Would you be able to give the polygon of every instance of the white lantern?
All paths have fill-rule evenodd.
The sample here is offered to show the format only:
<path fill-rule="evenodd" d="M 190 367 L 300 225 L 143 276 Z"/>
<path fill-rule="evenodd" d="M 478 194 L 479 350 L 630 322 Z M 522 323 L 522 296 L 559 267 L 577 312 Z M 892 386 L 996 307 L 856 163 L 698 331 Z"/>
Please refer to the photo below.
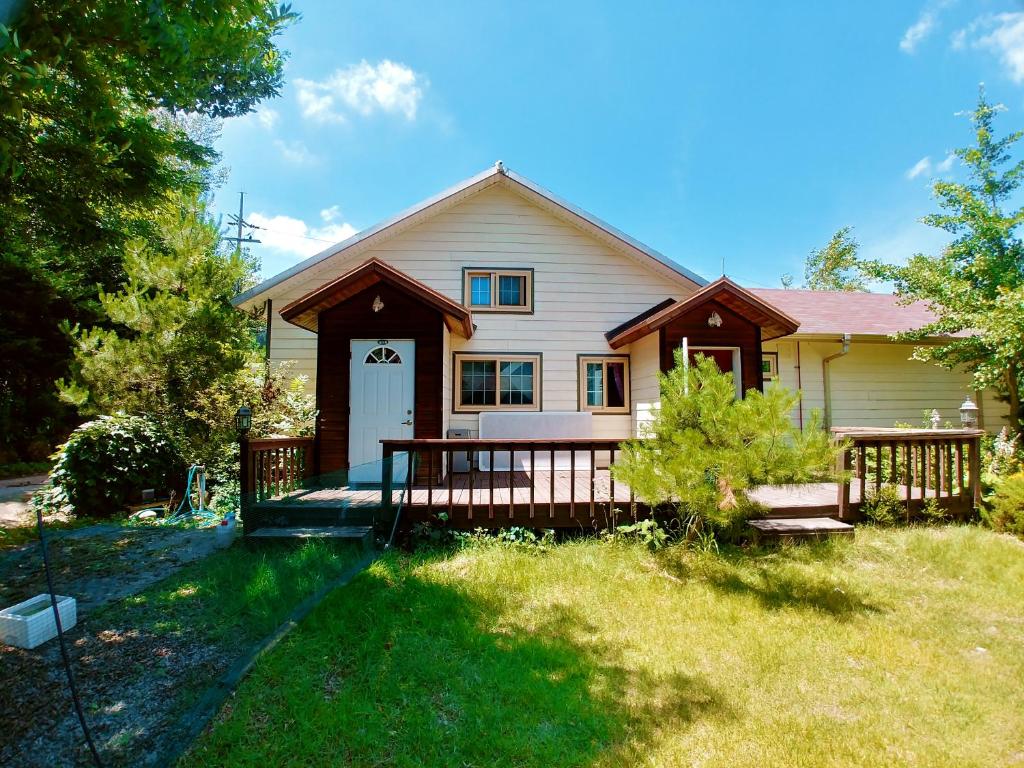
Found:
<path fill-rule="evenodd" d="M 978 416 L 979 408 L 968 395 L 959 409 L 961 424 L 965 428 L 975 428 L 978 423 Z"/>

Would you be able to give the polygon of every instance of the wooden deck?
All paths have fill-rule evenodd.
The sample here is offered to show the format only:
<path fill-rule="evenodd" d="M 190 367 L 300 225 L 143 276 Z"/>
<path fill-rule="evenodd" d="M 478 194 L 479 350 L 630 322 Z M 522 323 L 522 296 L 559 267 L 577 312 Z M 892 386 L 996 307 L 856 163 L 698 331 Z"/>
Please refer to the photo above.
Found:
<path fill-rule="evenodd" d="M 622 483 L 614 483 L 608 469 L 595 469 L 593 473 L 593 494 L 591 494 L 591 472 L 552 471 L 473 473 L 453 473 L 434 485 L 417 484 L 410 489 L 398 486 L 391 491 L 392 508 L 411 521 L 423 520 L 441 512 L 447 513 L 453 525 L 465 522 L 464 527 L 514 525 L 558 526 L 567 525 L 606 525 L 616 509 L 622 515 L 647 514 L 647 508 L 631 497 L 630 489 Z M 384 510 L 382 491 L 379 487 L 335 487 L 299 490 L 265 499 L 254 504 L 255 511 L 283 513 L 322 510 L 376 513 Z"/>
<path fill-rule="evenodd" d="M 840 483 L 810 483 L 797 485 L 762 486 L 748 491 L 750 500 L 767 508 L 771 512 L 765 517 L 808 517 L 833 516 L 837 514 Z M 953 487 L 951 495 L 928 487 L 924 492 L 924 499 L 937 499 L 942 506 L 955 509 L 962 507 L 969 508 L 971 502 L 968 489 Z M 909 500 L 911 507 L 916 509 L 922 506 L 922 489 L 916 486 L 901 485 L 894 486 L 901 500 L 905 502 Z M 856 483 L 850 486 L 850 511 L 853 517 L 858 517 L 863 501 L 860 488 Z"/>
<path fill-rule="evenodd" d="M 414 484 L 391 484 L 390 473 L 381 472 L 385 488 L 346 486 L 345 471 L 313 476 L 311 438 L 253 440 L 245 452 L 243 479 L 243 523 L 247 532 L 267 526 L 364 526 L 393 521 L 398 512 L 403 525 L 445 516 L 453 528 L 498 528 L 506 526 L 600 528 L 656 514 L 673 515 L 671 507 L 652 509 L 634 497 L 627 485 L 615 481 L 607 467 L 614 464 L 621 447 L 615 439 L 501 440 L 465 439 L 384 440 L 382 468 L 401 452 L 415 458 Z M 832 432 L 845 446 L 839 454 L 835 476 L 846 481 L 761 487 L 748 492 L 752 500 L 766 508 L 761 519 L 829 518 L 850 522 L 859 519 L 866 499 L 896 478 L 902 482 L 892 485 L 910 518 L 933 498 L 951 515 L 967 514 L 980 503 L 980 430 L 862 430 L 848 428 Z M 459 454 L 477 457 L 470 472 L 441 475 L 441 468 L 456 466 L 455 457 Z M 516 456 L 518 471 L 490 471 L 496 457 Z"/>

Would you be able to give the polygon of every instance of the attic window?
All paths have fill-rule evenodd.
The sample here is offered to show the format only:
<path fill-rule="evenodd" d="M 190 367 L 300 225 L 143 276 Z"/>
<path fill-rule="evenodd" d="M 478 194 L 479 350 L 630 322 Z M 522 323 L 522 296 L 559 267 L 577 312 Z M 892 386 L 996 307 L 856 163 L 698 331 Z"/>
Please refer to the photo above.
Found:
<path fill-rule="evenodd" d="M 476 312 L 509 313 L 531 313 L 533 309 L 533 270 L 492 270 L 471 268 L 464 270 L 464 304 Z"/>

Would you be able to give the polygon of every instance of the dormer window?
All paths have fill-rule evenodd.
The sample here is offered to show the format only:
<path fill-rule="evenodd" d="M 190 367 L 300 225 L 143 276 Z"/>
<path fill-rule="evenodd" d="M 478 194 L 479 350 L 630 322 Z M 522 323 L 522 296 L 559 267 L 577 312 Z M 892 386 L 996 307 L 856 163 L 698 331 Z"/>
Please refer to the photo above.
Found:
<path fill-rule="evenodd" d="M 469 268 L 464 271 L 464 304 L 475 312 L 510 313 L 531 313 L 533 309 L 533 269 L 519 270 Z"/>

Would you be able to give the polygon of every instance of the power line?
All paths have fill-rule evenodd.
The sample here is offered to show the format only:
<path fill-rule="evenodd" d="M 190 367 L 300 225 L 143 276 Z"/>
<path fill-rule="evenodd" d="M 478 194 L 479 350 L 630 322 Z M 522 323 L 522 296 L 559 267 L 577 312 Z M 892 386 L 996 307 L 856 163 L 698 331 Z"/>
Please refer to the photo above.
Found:
<path fill-rule="evenodd" d="M 247 223 L 246 226 L 252 229 L 261 230 L 269 233 L 276 234 L 288 237 L 293 237 L 332 244 L 338 241 L 293 233 L 271 229 L 266 227 Z M 261 241 L 253 241 L 257 243 Z"/>

